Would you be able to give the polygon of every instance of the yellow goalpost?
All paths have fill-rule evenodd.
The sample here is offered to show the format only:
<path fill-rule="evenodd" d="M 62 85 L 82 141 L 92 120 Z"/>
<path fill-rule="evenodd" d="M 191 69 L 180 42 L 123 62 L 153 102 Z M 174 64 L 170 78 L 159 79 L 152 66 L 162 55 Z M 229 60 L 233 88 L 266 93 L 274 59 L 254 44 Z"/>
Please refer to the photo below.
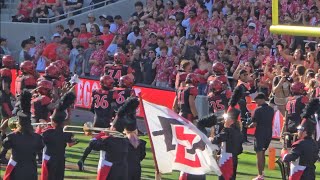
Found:
<path fill-rule="evenodd" d="M 279 9 L 278 0 L 272 0 L 272 24 L 270 28 L 270 32 L 276 34 L 282 34 L 298 36 L 318 37 L 320 37 L 320 27 L 315 27 L 299 26 L 281 25 L 279 25 Z"/>

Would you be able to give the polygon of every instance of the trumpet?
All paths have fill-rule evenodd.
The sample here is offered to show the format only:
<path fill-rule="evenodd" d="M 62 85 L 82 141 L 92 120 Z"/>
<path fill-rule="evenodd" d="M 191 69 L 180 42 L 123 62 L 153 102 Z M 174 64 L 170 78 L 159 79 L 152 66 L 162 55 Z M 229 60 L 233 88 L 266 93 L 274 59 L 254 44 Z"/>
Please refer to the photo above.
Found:
<path fill-rule="evenodd" d="M 48 125 L 52 125 L 52 122 L 47 122 L 49 123 L 31 123 L 32 126 L 39 126 Z"/>
<path fill-rule="evenodd" d="M 115 137 L 122 138 L 126 138 L 126 137 L 123 133 L 116 131 L 111 130 L 108 128 L 103 128 L 93 127 L 92 123 L 91 122 L 87 122 L 82 126 L 75 126 L 69 125 L 65 126 L 63 130 L 64 132 L 68 132 L 76 134 L 89 134 L 87 135 L 94 134 L 99 134 L 95 132 L 92 131 L 102 131 Z M 82 129 L 82 131 L 76 130 L 68 130 L 71 129 Z"/>

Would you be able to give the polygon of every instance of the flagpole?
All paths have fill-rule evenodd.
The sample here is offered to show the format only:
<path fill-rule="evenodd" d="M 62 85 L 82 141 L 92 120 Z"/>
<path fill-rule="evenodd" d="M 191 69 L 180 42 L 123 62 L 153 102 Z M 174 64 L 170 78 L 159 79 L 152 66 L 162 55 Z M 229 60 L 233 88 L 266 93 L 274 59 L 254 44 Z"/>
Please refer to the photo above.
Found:
<path fill-rule="evenodd" d="M 145 125 L 148 132 L 149 140 L 150 140 L 151 148 L 152 153 L 154 162 L 155 163 L 156 175 L 155 177 L 156 179 L 158 174 L 159 176 L 159 170 L 157 161 L 154 149 L 153 142 L 152 137 L 151 139 L 151 134 L 148 123 L 146 117 L 146 115 L 144 107 L 142 98 L 141 93 L 140 91 L 139 95 L 138 95 L 140 100 L 141 106 L 143 113 Z"/>

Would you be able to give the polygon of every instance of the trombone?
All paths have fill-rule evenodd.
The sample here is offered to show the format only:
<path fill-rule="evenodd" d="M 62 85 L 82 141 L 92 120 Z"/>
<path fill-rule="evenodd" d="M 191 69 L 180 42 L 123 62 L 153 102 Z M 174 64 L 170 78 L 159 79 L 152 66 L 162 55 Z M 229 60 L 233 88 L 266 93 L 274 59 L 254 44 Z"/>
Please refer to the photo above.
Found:
<path fill-rule="evenodd" d="M 87 122 L 82 126 L 75 126 L 69 125 L 65 126 L 63 130 L 64 132 L 68 132 L 76 134 L 99 134 L 91 131 L 102 131 L 115 137 L 122 138 L 126 138 L 126 136 L 122 133 L 117 131 L 113 131 L 108 128 L 103 128 L 93 127 L 92 123 L 91 122 Z M 71 130 L 69 129 L 83 129 L 81 130 Z"/>
<path fill-rule="evenodd" d="M 43 126 L 52 125 L 52 122 L 47 122 L 49 123 L 31 123 L 32 126 Z"/>

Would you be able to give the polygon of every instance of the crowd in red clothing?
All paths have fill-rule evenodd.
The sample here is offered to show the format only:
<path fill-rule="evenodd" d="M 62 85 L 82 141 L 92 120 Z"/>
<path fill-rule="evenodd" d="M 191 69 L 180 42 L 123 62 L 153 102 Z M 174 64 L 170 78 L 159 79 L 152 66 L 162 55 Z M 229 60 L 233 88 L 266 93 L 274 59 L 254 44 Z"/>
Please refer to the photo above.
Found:
<path fill-rule="evenodd" d="M 133 67 L 136 83 L 142 83 L 164 87 L 175 87 L 176 74 L 180 71 L 196 72 L 200 77 L 199 93 L 204 94 L 206 80 L 212 73 L 211 67 L 214 62 L 223 62 L 228 70 L 228 76 L 233 76 L 233 80 L 237 80 L 239 71 L 244 67 L 251 75 L 254 80 L 254 75 L 259 76 L 260 82 L 251 83 L 267 94 L 272 93 L 272 80 L 279 74 L 282 67 L 289 67 L 291 76 L 297 76 L 295 68 L 302 64 L 305 68 L 307 73 L 312 72 L 311 77 L 315 78 L 318 72 L 320 60 L 319 47 L 319 38 L 305 37 L 299 37 L 271 34 L 269 30 L 271 23 L 271 1 L 267 0 L 252 1 L 248 0 L 218 0 L 214 1 L 208 0 L 179 0 L 175 1 L 147 0 L 145 5 L 139 1 L 135 3 L 135 11 L 128 21 L 124 21 L 120 15 L 112 16 L 103 14 L 99 16 L 92 13 L 88 13 L 88 23 L 82 22 L 80 27 L 76 27 L 73 19 L 69 20 L 67 29 L 60 25 L 56 26 L 56 33 L 51 37 L 52 42 L 45 46 L 37 46 L 36 53 L 30 53 L 35 63 L 39 62 L 39 59 L 44 60 L 46 65 L 56 60 L 61 59 L 69 63 L 71 72 L 83 75 L 98 77 L 103 73 L 103 65 L 113 61 L 113 55 L 117 52 L 125 53 L 127 57 L 127 64 Z M 280 24 L 319 26 L 320 22 L 320 2 L 313 0 L 298 1 L 294 0 L 280 1 L 279 9 L 280 15 Z M 191 62 L 191 67 L 181 67 L 182 60 L 187 60 Z M 23 51 L 34 51 L 35 42 L 31 41 L 32 46 Z"/>

